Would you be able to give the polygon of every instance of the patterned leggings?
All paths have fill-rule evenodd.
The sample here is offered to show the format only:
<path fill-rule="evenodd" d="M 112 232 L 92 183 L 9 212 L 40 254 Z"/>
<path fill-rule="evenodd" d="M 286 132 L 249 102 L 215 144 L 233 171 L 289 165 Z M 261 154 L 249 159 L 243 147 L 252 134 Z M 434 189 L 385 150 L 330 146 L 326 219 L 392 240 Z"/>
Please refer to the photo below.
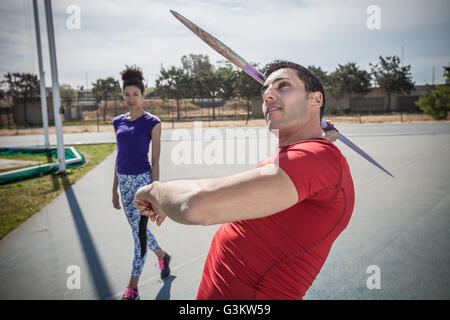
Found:
<path fill-rule="evenodd" d="M 137 175 L 125 175 L 117 172 L 119 186 L 122 202 L 126 216 L 131 227 L 134 240 L 134 256 L 131 276 L 135 277 L 139 277 L 143 269 L 143 267 L 147 254 L 147 247 L 154 252 L 158 251 L 160 248 L 154 236 L 147 227 L 148 217 L 141 215 L 139 211 L 134 205 L 134 198 L 137 191 L 140 187 L 150 184 L 152 180 L 151 173 L 149 172 Z"/>

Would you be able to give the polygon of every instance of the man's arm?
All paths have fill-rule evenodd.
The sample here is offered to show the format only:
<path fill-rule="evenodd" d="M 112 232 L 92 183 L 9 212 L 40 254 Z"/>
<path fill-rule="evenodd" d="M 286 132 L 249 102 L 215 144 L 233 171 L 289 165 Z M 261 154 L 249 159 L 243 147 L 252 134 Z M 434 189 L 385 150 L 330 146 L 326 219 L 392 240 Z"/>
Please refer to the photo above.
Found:
<path fill-rule="evenodd" d="M 136 206 L 143 214 L 148 215 L 160 225 L 166 216 L 180 223 L 210 225 L 240 220 L 260 218 L 271 215 L 286 209 L 297 203 L 298 199 L 298 194 L 294 184 L 284 170 L 272 164 L 230 176 L 210 179 L 188 180 L 178 180 L 161 183 L 155 182 L 138 190 L 135 200 Z M 145 202 L 151 203 L 152 209 L 145 206 Z"/>

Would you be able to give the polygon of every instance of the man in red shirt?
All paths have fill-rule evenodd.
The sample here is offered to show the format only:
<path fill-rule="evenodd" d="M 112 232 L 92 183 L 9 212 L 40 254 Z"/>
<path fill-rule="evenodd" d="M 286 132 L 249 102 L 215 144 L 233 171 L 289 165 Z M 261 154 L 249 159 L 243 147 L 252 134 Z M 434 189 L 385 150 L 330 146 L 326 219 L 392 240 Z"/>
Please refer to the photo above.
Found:
<path fill-rule="evenodd" d="M 269 129 L 279 131 L 279 148 L 274 156 L 258 164 L 256 168 L 236 175 L 212 179 L 178 180 L 161 183 L 155 182 L 138 190 L 135 200 L 136 206 L 160 226 L 167 216 L 180 223 L 209 225 L 222 224 L 213 238 L 205 264 L 202 278 L 196 299 L 302 299 L 323 265 L 334 241 L 347 225 L 354 207 L 354 191 L 352 178 L 346 160 L 340 152 L 329 140 L 335 141 L 338 136 L 323 136 L 320 125 L 324 109 L 324 90 L 317 77 L 304 67 L 287 61 L 275 61 L 265 67 L 266 80 L 262 90 L 263 103 L 262 107 Z"/>

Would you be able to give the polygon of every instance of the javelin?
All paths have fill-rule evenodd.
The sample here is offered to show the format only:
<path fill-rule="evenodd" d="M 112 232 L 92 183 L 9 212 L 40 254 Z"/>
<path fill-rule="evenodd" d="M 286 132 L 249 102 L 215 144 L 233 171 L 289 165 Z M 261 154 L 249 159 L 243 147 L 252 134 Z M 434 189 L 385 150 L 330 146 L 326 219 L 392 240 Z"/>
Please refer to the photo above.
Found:
<path fill-rule="evenodd" d="M 216 38 L 177 12 L 170 10 L 171 13 L 182 23 L 211 47 L 261 84 L 264 84 L 266 77 L 260 72 L 226 45 Z M 392 177 L 395 177 L 379 164 L 369 155 L 340 133 L 338 139 L 353 150 L 377 167 Z M 323 120 L 321 120 L 321 126 L 324 131 L 333 130 L 339 132 L 335 127 Z"/>

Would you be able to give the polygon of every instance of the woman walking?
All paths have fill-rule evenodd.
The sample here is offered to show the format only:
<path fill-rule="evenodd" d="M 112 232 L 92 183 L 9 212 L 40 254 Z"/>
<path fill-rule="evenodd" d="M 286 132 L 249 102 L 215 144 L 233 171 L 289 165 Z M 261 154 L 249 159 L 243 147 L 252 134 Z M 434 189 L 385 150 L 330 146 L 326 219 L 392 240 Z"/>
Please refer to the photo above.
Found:
<path fill-rule="evenodd" d="M 162 250 L 154 236 L 147 227 L 148 217 L 141 215 L 134 205 L 133 201 L 137 190 L 141 187 L 149 184 L 153 181 L 159 180 L 159 167 L 161 124 L 159 118 L 143 110 L 144 95 L 143 72 L 138 66 L 127 67 L 121 73 L 123 84 L 123 98 L 130 111 L 117 117 L 113 120 L 117 144 L 117 153 L 112 194 L 113 208 L 120 209 L 118 189 L 120 190 L 121 199 L 127 219 L 131 227 L 134 241 L 134 256 L 130 281 L 124 292 L 122 299 L 129 300 L 139 300 L 138 283 L 147 255 L 147 248 L 154 252 L 158 258 L 162 280 L 170 275 L 169 263 L 171 256 Z M 151 166 L 148 157 L 150 142 L 152 143 Z"/>

